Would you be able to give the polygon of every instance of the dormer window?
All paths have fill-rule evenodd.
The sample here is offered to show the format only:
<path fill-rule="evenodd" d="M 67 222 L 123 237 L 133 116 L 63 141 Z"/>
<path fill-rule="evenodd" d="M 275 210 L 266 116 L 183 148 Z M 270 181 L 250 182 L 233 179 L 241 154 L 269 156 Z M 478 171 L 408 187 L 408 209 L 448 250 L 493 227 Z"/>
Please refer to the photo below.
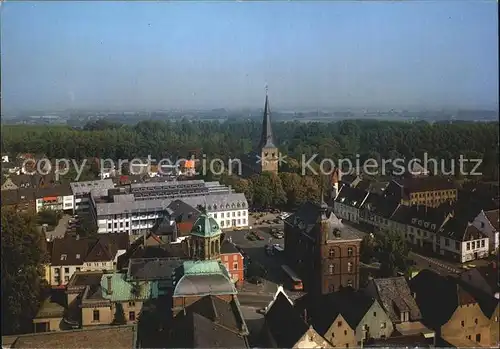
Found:
<path fill-rule="evenodd" d="M 243 209 L 244 207 L 245 209 L 246 205 L 243 201 L 242 206 Z"/>
<path fill-rule="evenodd" d="M 237 206 L 239 209 L 241 206 L 241 205 L 238 201 Z"/>
<path fill-rule="evenodd" d="M 403 312 L 401 312 L 400 315 L 401 322 L 408 322 L 409 320 L 409 312 L 405 311 Z"/>
<path fill-rule="evenodd" d="M 412 218 L 412 221 L 411 219 L 412 224 L 415 224 L 417 220 L 416 218 Z"/>
<path fill-rule="evenodd" d="M 61 261 L 63 261 L 67 259 L 67 255 L 65 254 L 61 254 Z"/>
<path fill-rule="evenodd" d="M 436 224 L 431 224 L 431 229 L 436 229 Z"/>
<path fill-rule="evenodd" d="M 419 220 L 418 223 L 419 226 L 422 226 L 423 222 L 422 220 Z"/>
<path fill-rule="evenodd" d="M 76 259 L 80 259 L 80 254 L 76 254 Z"/>
<path fill-rule="evenodd" d="M 211 205 L 208 205 L 207 209 L 210 210 L 212 209 Z"/>
<path fill-rule="evenodd" d="M 425 228 L 428 228 L 429 226 L 429 222 L 425 222 L 424 225 Z"/>
<path fill-rule="evenodd" d="M 265 151 L 264 156 L 267 157 L 268 155 L 267 151 L 266 153 Z"/>
<path fill-rule="evenodd" d="M 228 209 L 230 207 L 229 204 L 226 204 L 226 208 Z"/>
<path fill-rule="evenodd" d="M 217 209 L 217 205 L 215 203 L 213 206 L 214 211 L 215 210 Z"/>

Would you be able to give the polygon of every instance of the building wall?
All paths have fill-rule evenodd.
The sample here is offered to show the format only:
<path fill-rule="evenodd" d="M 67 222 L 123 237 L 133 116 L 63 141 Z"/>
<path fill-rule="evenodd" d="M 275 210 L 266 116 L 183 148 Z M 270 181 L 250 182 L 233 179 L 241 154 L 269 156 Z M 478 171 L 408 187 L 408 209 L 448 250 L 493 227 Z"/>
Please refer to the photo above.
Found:
<path fill-rule="evenodd" d="M 37 318 L 33 319 L 33 323 L 35 330 L 37 326 L 37 324 L 41 324 L 45 323 L 47 327 L 47 331 L 49 332 L 62 331 L 61 327 L 62 317 L 59 317 L 55 318 Z"/>
<path fill-rule="evenodd" d="M 221 260 L 224 265 L 228 271 L 229 274 L 234 282 L 243 282 L 244 278 L 244 269 L 243 256 L 239 253 L 235 253 L 229 254 L 221 254 Z"/>
<path fill-rule="evenodd" d="M 276 148 L 270 148 L 268 149 L 263 149 L 261 153 L 261 171 L 264 172 L 271 172 L 277 174 L 279 170 L 278 165 L 279 150 Z"/>
<path fill-rule="evenodd" d="M 111 324 L 114 318 L 114 314 L 113 310 L 111 306 L 101 306 L 99 307 L 82 307 L 82 327 L 89 326 L 103 325 L 107 325 Z M 94 310 L 99 311 L 99 321 L 94 321 Z"/>
<path fill-rule="evenodd" d="M 484 346 L 489 346 L 491 339 L 490 335 L 491 333 L 490 328 L 491 326 L 490 321 L 482 312 L 478 304 L 469 304 L 457 307 L 455 311 L 448 322 L 441 327 L 441 336 L 449 338 L 466 338 Z M 480 341 L 477 341 L 476 335 L 480 335 Z"/>
<path fill-rule="evenodd" d="M 334 202 L 334 212 L 337 217 L 343 219 L 345 219 L 351 222 L 358 223 L 359 223 L 359 209 L 339 202 Z"/>
<path fill-rule="evenodd" d="M 219 225 L 221 229 L 225 229 L 237 227 L 247 227 L 249 222 L 248 221 L 248 209 L 243 209 L 239 209 L 226 211 L 211 212 L 209 211 L 207 212 L 210 217 L 214 218 Z"/>
<path fill-rule="evenodd" d="M 357 343 L 355 330 L 351 328 L 346 320 L 339 314 L 336 318 L 332 323 L 329 329 L 325 332 L 324 337 L 327 340 L 335 347 L 339 347 L 346 348 L 346 347 L 353 348 L 357 348 Z"/>
<path fill-rule="evenodd" d="M 83 263 L 81 270 L 84 271 L 110 271 L 114 270 L 114 261 L 112 260 L 110 261 L 91 262 L 87 262 Z"/>
<path fill-rule="evenodd" d="M 499 233 L 491 224 L 482 210 L 477 217 L 476 217 L 472 223 L 475 227 L 485 234 L 489 239 L 489 246 L 490 252 L 494 251 L 499 248 Z"/>
<path fill-rule="evenodd" d="M 499 306 L 498 302 L 495 310 L 490 319 L 490 335 L 491 333 L 490 341 L 490 345 L 493 347 L 499 347 L 500 345 L 500 325 L 499 321 L 500 317 L 500 304 Z"/>
<path fill-rule="evenodd" d="M 140 235 L 151 230 L 155 225 L 165 217 L 164 212 L 152 212 L 142 213 L 121 214 L 97 217 L 98 233 L 115 233 L 124 232 L 130 235 Z M 225 211 L 207 211 L 208 215 L 216 220 L 221 229 L 225 229 L 237 227 L 248 227 L 248 209 L 244 209 L 243 208 Z"/>
<path fill-rule="evenodd" d="M 355 290 L 359 288 L 359 257 L 361 240 L 345 240 L 337 242 L 329 242 L 325 245 L 321 245 L 322 274 L 321 277 L 321 293 L 325 294 L 337 291 L 342 287 L 352 286 Z"/>
<path fill-rule="evenodd" d="M 83 265 L 67 265 L 65 266 L 51 266 L 50 277 L 50 284 L 52 287 L 66 285 L 71 277 L 75 271 L 83 270 Z"/>
<path fill-rule="evenodd" d="M 409 199 L 402 199 L 401 202 L 404 205 L 410 206 L 417 205 L 424 205 L 430 207 L 436 207 L 443 203 L 452 201 L 456 201 L 458 196 L 458 191 L 455 189 L 447 189 L 443 190 L 435 190 L 431 191 L 413 192 L 409 194 Z"/>
<path fill-rule="evenodd" d="M 293 347 L 294 348 L 300 349 L 315 348 L 332 348 L 332 346 L 322 337 L 313 329 L 311 327 L 297 342 Z"/>
<path fill-rule="evenodd" d="M 356 329 L 356 334 L 357 346 L 360 346 L 362 341 L 365 341 L 370 338 L 377 339 L 392 336 L 391 335 L 394 330 L 393 324 L 384 310 L 378 302 L 374 300 L 374 302 L 370 308 L 366 313 L 358 325 Z"/>
<path fill-rule="evenodd" d="M 480 258 L 486 258 L 489 254 L 489 238 L 483 238 L 481 239 L 473 240 L 461 242 L 461 253 L 460 260 L 462 263 Z M 445 237 L 441 237 L 442 241 Z"/>

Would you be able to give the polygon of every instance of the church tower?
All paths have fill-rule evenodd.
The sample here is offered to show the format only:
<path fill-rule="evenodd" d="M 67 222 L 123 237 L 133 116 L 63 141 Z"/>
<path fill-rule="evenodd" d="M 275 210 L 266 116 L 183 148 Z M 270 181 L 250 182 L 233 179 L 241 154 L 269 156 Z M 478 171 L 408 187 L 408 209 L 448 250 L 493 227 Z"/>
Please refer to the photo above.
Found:
<path fill-rule="evenodd" d="M 205 213 L 202 213 L 193 225 L 190 235 L 189 248 L 189 253 L 191 258 L 197 260 L 215 260 L 220 258 L 220 251 L 222 231 L 216 221 Z"/>
<path fill-rule="evenodd" d="M 266 88 L 266 94 L 262 127 L 261 139 L 259 144 L 257 150 L 260 155 L 261 162 L 260 163 L 261 169 L 260 167 L 261 172 L 270 172 L 278 174 L 278 165 L 279 151 L 275 144 L 272 132 L 270 114 L 270 110 L 267 85 Z"/>

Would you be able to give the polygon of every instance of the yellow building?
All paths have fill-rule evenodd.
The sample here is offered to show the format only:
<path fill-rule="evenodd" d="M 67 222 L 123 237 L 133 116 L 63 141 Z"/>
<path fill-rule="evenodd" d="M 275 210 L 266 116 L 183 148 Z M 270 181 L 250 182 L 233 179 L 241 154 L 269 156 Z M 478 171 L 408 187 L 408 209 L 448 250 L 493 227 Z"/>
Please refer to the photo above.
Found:
<path fill-rule="evenodd" d="M 445 178 L 430 176 L 432 177 L 410 178 L 406 178 L 402 180 L 392 180 L 385 192 L 387 196 L 391 196 L 398 200 L 402 204 L 407 206 L 422 205 L 430 207 L 437 207 L 442 204 L 447 203 L 452 203 L 458 199 L 458 191 L 454 182 Z"/>

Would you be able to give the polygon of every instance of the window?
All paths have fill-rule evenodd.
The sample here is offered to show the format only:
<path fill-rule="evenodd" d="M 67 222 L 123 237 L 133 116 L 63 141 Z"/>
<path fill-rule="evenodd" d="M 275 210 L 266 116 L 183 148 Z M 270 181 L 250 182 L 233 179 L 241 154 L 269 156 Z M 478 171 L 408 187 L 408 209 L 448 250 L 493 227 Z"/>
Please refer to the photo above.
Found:
<path fill-rule="evenodd" d="M 221 223 L 221 227 L 224 227 L 224 220 L 222 220 Z"/>
<path fill-rule="evenodd" d="M 214 218 L 217 219 L 217 213 L 214 213 Z"/>
<path fill-rule="evenodd" d="M 386 329 L 387 324 L 385 323 L 387 322 L 383 322 L 382 324 L 381 322 L 380 328 L 382 329 Z"/>
<path fill-rule="evenodd" d="M 233 256 L 233 261 L 237 261 L 238 257 L 236 254 L 234 255 Z"/>
<path fill-rule="evenodd" d="M 331 264 L 329 266 L 329 273 L 332 274 L 334 273 L 334 266 L 335 265 Z"/>
<path fill-rule="evenodd" d="M 333 248 L 330 248 L 329 251 L 329 257 L 332 258 L 335 256 L 335 252 Z"/>
<path fill-rule="evenodd" d="M 344 330 L 344 335 L 347 335 L 347 330 Z"/>
<path fill-rule="evenodd" d="M 477 343 L 481 342 L 481 334 L 476 334 L 476 342 L 479 342 Z"/>
<path fill-rule="evenodd" d="M 64 279 L 64 280 L 66 283 L 69 282 L 69 276 L 65 276 Z"/>
<path fill-rule="evenodd" d="M 479 319 L 475 318 L 474 322 L 477 326 L 478 322 L 478 320 Z"/>
<path fill-rule="evenodd" d="M 481 240 L 481 247 L 485 247 L 485 240 L 483 240 L 485 239 Z"/>
<path fill-rule="evenodd" d="M 61 260 L 63 261 L 67 259 L 67 255 L 65 254 L 61 254 Z"/>
<path fill-rule="evenodd" d="M 76 269 L 77 272 L 81 270 L 80 266 L 79 268 L 78 266 Z"/>
<path fill-rule="evenodd" d="M 467 242 L 466 247 L 467 250 L 470 250 L 470 242 Z"/>
<path fill-rule="evenodd" d="M 130 301 L 129 303 L 129 307 L 135 307 L 135 302 L 134 301 Z"/>
<path fill-rule="evenodd" d="M 352 262 L 348 262 L 347 268 L 349 273 L 352 272 L 353 263 Z"/>
<path fill-rule="evenodd" d="M 481 228 L 484 228 L 485 226 L 484 222 L 481 222 Z"/>
<path fill-rule="evenodd" d="M 338 321 L 337 326 L 340 327 L 342 326 L 342 321 Z"/>
<path fill-rule="evenodd" d="M 233 263 L 233 270 L 237 270 L 238 268 L 238 263 Z"/>
<path fill-rule="evenodd" d="M 460 250 L 460 243 L 459 242 L 455 242 L 455 248 L 456 250 Z"/>
<path fill-rule="evenodd" d="M 117 229 L 117 222 L 114 223 L 114 228 Z"/>
<path fill-rule="evenodd" d="M 347 348 L 349 348 L 349 344 L 347 342 L 345 346 Z"/>
<path fill-rule="evenodd" d="M 446 238 L 445 241 L 445 246 L 449 246 L 450 244 L 450 242 L 448 238 Z"/>
<path fill-rule="evenodd" d="M 108 229 L 112 229 L 112 223 L 108 223 Z"/>
<path fill-rule="evenodd" d="M 244 225 L 246 225 L 247 224 L 246 219 L 244 219 L 242 220 Z"/>
<path fill-rule="evenodd" d="M 375 312 L 373 312 L 373 316 L 376 317 L 377 313 Z"/>
<path fill-rule="evenodd" d="M 352 256 L 353 254 L 353 248 L 351 247 L 349 247 L 347 251 L 348 255 L 348 256 Z"/>
<path fill-rule="evenodd" d="M 353 285 L 352 280 L 349 279 L 347 282 L 347 286 L 350 287 L 354 286 Z"/>
<path fill-rule="evenodd" d="M 129 314 L 129 321 L 135 321 L 135 313 L 134 311 L 130 311 Z"/>
<path fill-rule="evenodd" d="M 238 217 L 242 216 L 241 215 L 241 211 L 238 211 Z"/>
<path fill-rule="evenodd" d="M 94 322 L 98 322 L 100 321 L 99 310 L 95 309 L 94 311 L 93 309 L 93 320 Z"/>
<path fill-rule="evenodd" d="M 69 267 L 65 267 L 67 268 L 64 268 L 64 272 L 67 273 L 69 273 L 70 272 Z"/>
<path fill-rule="evenodd" d="M 463 320 L 461 322 L 461 327 L 464 327 L 465 324 Z"/>
<path fill-rule="evenodd" d="M 226 214 L 226 217 L 230 217 L 230 213 L 228 211 Z M 223 216 L 223 213 L 222 214 Z"/>
<path fill-rule="evenodd" d="M 126 228 L 129 228 L 129 223 L 128 220 L 125 224 Z"/>

